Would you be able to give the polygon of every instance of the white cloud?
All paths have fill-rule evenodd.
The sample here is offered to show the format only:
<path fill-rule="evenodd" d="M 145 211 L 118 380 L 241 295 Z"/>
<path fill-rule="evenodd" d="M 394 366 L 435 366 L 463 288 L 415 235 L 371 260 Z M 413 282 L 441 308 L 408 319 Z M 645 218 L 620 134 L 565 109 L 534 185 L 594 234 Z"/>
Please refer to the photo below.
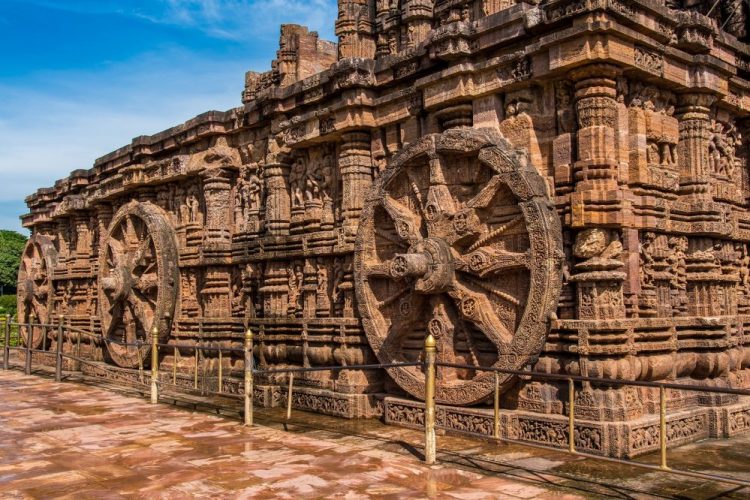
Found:
<path fill-rule="evenodd" d="M 213 61 L 183 53 L 176 53 L 142 57 L 137 63 L 114 65 L 101 72 L 51 72 L 35 75 L 35 82 L 44 82 L 44 86 L 0 84 L 0 92 L 4 104 L 0 109 L 0 175 L 14 181 L 0 184 L 0 202 L 19 200 L 39 188 L 53 185 L 55 180 L 67 176 L 73 169 L 90 168 L 96 158 L 128 143 L 137 135 L 152 134 L 180 123 L 198 114 L 212 109 L 225 110 L 239 105 L 245 70 L 261 66 L 261 62 Z"/>

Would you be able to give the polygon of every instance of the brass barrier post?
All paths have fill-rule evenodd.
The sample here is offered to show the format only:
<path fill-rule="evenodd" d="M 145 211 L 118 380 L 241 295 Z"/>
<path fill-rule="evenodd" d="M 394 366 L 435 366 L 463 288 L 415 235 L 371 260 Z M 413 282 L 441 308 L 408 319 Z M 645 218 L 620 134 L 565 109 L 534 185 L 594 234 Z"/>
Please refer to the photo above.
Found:
<path fill-rule="evenodd" d="M 287 401 L 287 413 L 286 418 L 288 421 L 291 417 L 292 405 L 293 383 L 294 377 L 294 373 L 292 372 L 289 377 L 289 381 Z"/>
<path fill-rule="evenodd" d="M 61 381 L 63 358 L 62 359 L 63 330 L 63 325 L 64 317 L 61 313 L 59 316 L 59 322 L 57 330 L 57 336 L 55 366 L 55 379 L 57 382 Z"/>
<path fill-rule="evenodd" d="M 668 470 L 667 461 L 667 442 L 666 419 L 666 390 L 664 386 L 660 386 L 660 432 L 659 436 L 660 440 L 660 468 L 664 470 Z"/>
<path fill-rule="evenodd" d="M 218 358 L 218 364 L 219 362 L 218 371 L 218 393 L 221 394 L 223 390 L 223 360 L 222 349 L 219 345 Z"/>
<path fill-rule="evenodd" d="M 33 329 L 32 325 L 34 322 L 34 316 L 32 312 L 29 317 L 27 342 L 26 349 L 26 360 L 25 373 L 29 376 L 31 373 L 32 361 L 32 353 L 33 333 Z"/>
<path fill-rule="evenodd" d="M 198 378 L 199 352 L 198 347 L 197 343 L 196 343 L 194 355 L 194 366 L 195 364 L 194 373 L 194 390 L 198 390 Z"/>
<path fill-rule="evenodd" d="M 7 315 L 5 319 L 4 334 L 4 355 L 3 368 L 8 371 L 9 368 L 10 346 L 10 326 L 11 320 L 10 315 Z"/>
<path fill-rule="evenodd" d="M 136 346 L 138 358 L 139 380 L 140 383 L 143 384 L 145 383 L 144 379 L 143 366 L 143 358 L 141 350 L 141 343 L 140 339 L 136 339 Z"/>
<path fill-rule="evenodd" d="M 244 351 L 245 349 L 244 356 L 245 360 L 244 367 L 244 425 L 249 427 L 253 425 L 253 353 L 253 348 L 252 344 L 253 340 L 253 336 L 252 331 L 248 328 L 245 334 Z"/>
<path fill-rule="evenodd" d="M 428 335 L 425 340 L 424 346 L 425 352 L 426 375 L 425 388 L 425 411 L 424 415 L 425 427 L 425 464 L 434 464 L 436 460 L 435 410 L 435 386 L 436 370 L 435 366 L 436 356 L 436 343 L 433 335 Z"/>
<path fill-rule="evenodd" d="M 152 341 L 151 375 L 151 404 L 158 404 L 158 366 L 159 362 L 158 343 L 158 327 L 154 326 L 151 331 Z"/>
<path fill-rule="evenodd" d="M 574 382 L 572 378 L 568 380 L 568 392 L 569 414 L 568 430 L 569 452 L 572 453 L 576 453 L 574 439 L 574 414 L 575 410 L 574 395 Z"/>
<path fill-rule="evenodd" d="M 82 367 L 81 360 L 80 362 L 81 356 L 81 340 L 83 335 L 82 334 L 80 330 L 77 332 L 76 343 L 76 371 L 81 371 Z"/>
<path fill-rule="evenodd" d="M 495 386 L 494 395 L 494 404 L 493 437 L 497 439 L 500 437 L 500 386 L 499 373 L 494 371 Z"/>
<path fill-rule="evenodd" d="M 173 355 L 172 380 L 172 382 L 173 386 L 176 386 L 176 375 L 177 371 L 178 355 L 178 349 L 176 345 L 174 346 Z"/>

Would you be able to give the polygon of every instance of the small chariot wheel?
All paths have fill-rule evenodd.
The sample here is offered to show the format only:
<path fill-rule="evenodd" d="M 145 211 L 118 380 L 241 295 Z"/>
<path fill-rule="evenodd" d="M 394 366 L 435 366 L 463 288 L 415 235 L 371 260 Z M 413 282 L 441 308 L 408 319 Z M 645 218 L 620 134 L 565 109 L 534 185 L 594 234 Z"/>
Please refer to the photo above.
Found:
<path fill-rule="evenodd" d="M 158 329 L 161 342 L 168 339 L 175 307 L 179 280 L 177 260 L 178 256 L 175 235 L 163 210 L 150 203 L 133 201 L 121 208 L 114 216 L 100 254 L 98 283 L 99 287 L 99 309 L 103 337 L 112 342 L 106 342 L 109 356 L 116 365 L 127 368 L 133 368 L 139 366 L 139 357 L 145 363 L 149 358 L 150 348 L 150 332 L 155 325 Z M 140 349 L 132 345 L 139 342 L 145 343 Z"/>
<path fill-rule="evenodd" d="M 559 218 L 546 192 L 544 180 L 503 138 L 487 132 L 468 129 L 456 129 L 424 137 L 395 156 L 366 199 L 355 246 L 355 280 L 358 305 L 367 339 L 381 363 L 420 362 L 425 338 L 429 332 L 436 338 L 438 362 L 467 365 L 471 368 L 440 367 L 438 373 L 436 400 L 442 404 L 467 405 L 484 401 L 494 388 L 494 373 L 472 369 L 478 367 L 521 368 L 539 355 L 547 335 L 549 320 L 557 305 L 561 287 L 562 235 Z M 411 395 L 424 399 L 424 375 L 421 367 L 398 367 L 387 370 L 394 380 Z M 511 384 L 511 377 L 501 376 L 501 384 Z"/>
<path fill-rule="evenodd" d="M 34 234 L 30 237 L 24 249 L 19 267 L 17 287 L 17 300 L 18 322 L 22 324 L 30 322 L 33 315 L 34 323 L 49 324 L 54 293 L 52 282 L 52 274 L 57 261 L 57 252 L 51 239 L 47 236 Z M 43 344 L 44 328 L 38 326 L 30 328 L 21 326 L 20 330 L 25 344 L 29 345 L 29 336 L 32 331 L 31 347 L 38 350 Z"/>

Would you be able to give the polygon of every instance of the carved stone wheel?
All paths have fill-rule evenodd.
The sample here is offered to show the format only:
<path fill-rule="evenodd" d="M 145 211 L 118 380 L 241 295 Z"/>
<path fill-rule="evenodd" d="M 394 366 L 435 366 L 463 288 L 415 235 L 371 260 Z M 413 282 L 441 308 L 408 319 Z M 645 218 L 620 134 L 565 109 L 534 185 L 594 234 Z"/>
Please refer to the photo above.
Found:
<path fill-rule="evenodd" d="M 153 326 L 158 326 L 162 343 L 168 339 L 176 302 L 177 286 L 179 279 L 177 260 L 178 256 L 175 235 L 163 210 L 150 203 L 133 201 L 121 208 L 114 216 L 100 254 L 99 269 L 99 309 L 103 337 L 119 342 L 134 343 L 139 340 L 147 344 L 140 348 L 140 356 L 144 363 L 148 364 L 150 349 L 150 333 Z M 139 366 L 139 353 L 136 347 L 107 343 L 108 352 L 113 362 L 122 367 L 133 368 Z"/>
<path fill-rule="evenodd" d="M 57 261 L 57 252 L 50 238 L 43 235 L 32 235 L 25 246 L 22 256 L 18 274 L 17 293 L 18 323 L 28 323 L 33 313 L 35 323 L 49 324 L 54 292 L 52 282 L 52 273 Z M 32 348 L 37 349 L 42 346 L 44 328 L 34 326 L 33 331 Z M 23 326 L 20 330 L 26 345 L 29 341 L 29 329 Z"/>
<path fill-rule="evenodd" d="M 360 220 L 355 251 L 355 280 L 359 311 L 369 343 L 382 363 L 421 361 L 424 340 L 429 331 L 436 338 L 438 361 L 476 366 L 521 369 L 538 355 L 545 341 L 550 317 L 555 310 L 561 287 L 562 237 L 560 222 L 547 193 L 543 179 L 503 138 L 487 132 L 468 129 L 456 129 L 425 137 L 398 154 L 370 191 Z M 484 401 L 494 389 L 494 375 L 490 372 L 440 367 L 435 399 L 442 404 L 467 405 Z M 404 390 L 418 398 L 424 399 L 424 375 L 421 367 L 389 368 L 389 373 Z M 512 383 L 511 377 L 501 376 L 504 387 Z"/>

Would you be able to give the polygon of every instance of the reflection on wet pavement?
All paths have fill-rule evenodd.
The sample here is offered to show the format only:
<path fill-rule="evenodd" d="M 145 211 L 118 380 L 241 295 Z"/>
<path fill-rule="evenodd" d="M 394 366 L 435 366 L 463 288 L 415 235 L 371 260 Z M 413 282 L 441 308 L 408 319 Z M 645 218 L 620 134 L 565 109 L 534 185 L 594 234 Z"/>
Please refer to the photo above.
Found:
<path fill-rule="evenodd" d="M 445 465 L 427 467 L 414 457 L 385 450 L 359 447 L 356 439 L 349 444 L 262 426 L 246 429 L 235 421 L 216 416 L 186 411 L 165 405 L 148 405 L 144 400 L 74 383 L 55 383 L 45 378 L 23 375 L 13 371 L 0 374 L 0 498 L 27 497 L 116 498 L 132 496 L 168 498 L 199 497 L 352 498 L 384 497 L 413 498 L 438 496 L 449 498 L 565 498 L 563 494 L 521 480 L 490 476 Z"/>
<path fill-rule="evenodd" d="M 49 378 L 23 375 L 15 371 L 0 371 L 0 498 L 119 498 L 123 497 L 158 498 L 213 497 L 268 498 L 452 498 L 473 499 L 496 498 L 750 498 L 749 489 L 600 461 L 553 451 L 450 435 L 438 436 L 438 465 L 429 468 L 421 462 L 423 432 L 385 425 L 375 420 L 347 420 L 299 411 L 287 423 L 284 409 L 256 409 L 257 426 L 247 430 L 237 420 L 178 408 L 167 404 L 149 405 L 144 398 L 78 383 L 53 383 Z M 668 450 L 671 467 L 732 476 L 750 481 L 750 434 L 727 440 L 710 440 Z M 213 400 L 163 397 L 165 401 L 216 411 Z M 235 415 L 242 402 L 220 401 L 235 406 L 221 410 Z M 639 459 L 654 463 L 656 455 Z"/>

